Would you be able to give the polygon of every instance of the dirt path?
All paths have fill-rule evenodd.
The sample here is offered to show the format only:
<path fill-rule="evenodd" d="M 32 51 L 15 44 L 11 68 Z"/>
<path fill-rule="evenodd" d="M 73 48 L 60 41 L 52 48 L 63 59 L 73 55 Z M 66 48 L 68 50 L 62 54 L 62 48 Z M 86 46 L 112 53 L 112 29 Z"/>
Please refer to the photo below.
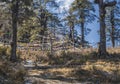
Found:
<path fill-rule="evenodd" d="M 92 84 L 90 83 L 80 83 L 73 77 L 71 77 L 67 76 L 70 70 L 72 70 L 72 68 L 65 68 L 58 66 L 56 66 L 52 67 L 54 66 L 50 66 L 42 64 L 41 64 L 36 67 L 37 66 L 32 65 L 32 63 L 31 63 L 27 65 L 24 65 L 28 72 L 28 74 L 25 78 L 25 84 Z"/>

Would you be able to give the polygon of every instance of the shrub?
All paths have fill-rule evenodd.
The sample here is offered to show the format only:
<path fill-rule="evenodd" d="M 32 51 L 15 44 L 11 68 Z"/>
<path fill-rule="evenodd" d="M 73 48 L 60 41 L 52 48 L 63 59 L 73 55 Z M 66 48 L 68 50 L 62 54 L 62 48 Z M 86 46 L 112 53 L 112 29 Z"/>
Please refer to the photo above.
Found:
<path fill-rule="evenodd" d="M 7 47 L 2 47 L 1 45 L 0 50 L 0 54 L 1 56 L 6 55 Z"/>
<path fill-rule="evenodd" d="M 1 46 L 0 49 L 0 58 L 5 59 L 9 59 L 11 54 L 11 48 L 9 47 Z M 17 49 L 16 54 L 17 52 L 17 56 L 19 59 L 21 55 L 21 51 L 18 51 Z"/>
<path fill-rule="evenodd" d="M 2 62 L 2 65 L 0 65 L 0 79 L 2 76 L 2 80 L 0 80 L 0 84 L 2 81 L 2 84 L 23 84 L 24 80 L 24 77 L 26 74 L 27 73 L 24 67 L 20 64 L 15 64 L 8 61 L 3 61 L 5 62 L 1 61 L 0 62 Z"/>
<path fill-rule="evenodd" d="M 18 59 L 20 59 L 20 57 L 22 54 L 22 52 L 18 50 L 17 49 L 17 53 L 16 51 Z"/>
<path fill-rule="evenodd" d="M 11 48 L 9 47 L 7 47 L 6 54 L 8 56 L 10 56 L 11 52 Z"/>

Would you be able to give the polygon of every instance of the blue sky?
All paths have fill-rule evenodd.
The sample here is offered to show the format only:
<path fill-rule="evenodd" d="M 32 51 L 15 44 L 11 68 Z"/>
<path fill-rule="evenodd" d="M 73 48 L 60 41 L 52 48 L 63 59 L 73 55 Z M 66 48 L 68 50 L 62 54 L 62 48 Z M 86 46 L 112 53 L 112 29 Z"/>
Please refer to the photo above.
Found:
<path fill-rule="evenodd" d="M 86 40 L 91 41 L 89 42 L 94 44 L 93 45 L 97 43 L 98 41 L 99 43 L 99 33 L 98 35 L 99 27 L 99 23 L 97 17 L 95 21 L 92 21 L 94 22 L 89 24 L 88 23 L 87 28 L 89 28 L 93 31 L 89 32 L 91 33 L 86 36 Z M 98 6 L 96 4 L 95 6 L 96 10 L 95 14 L 98 16 L 99 16 Z"/>
<path fill-rule="evenodd" d="M 85 39 L 91 43 L 92 43 L 91 45 L 96 46 L 97 42 L 99 42 L 99 38 L 100 37 L 98 33 L 100 26 L 99 26 L 99 19 L 96 18 L 96 20 L 95 21 L 93 21 L 93 23 L 90 23 L 91 24 L 85 25 L 87 28 L 90 28 L 91 30 L 91 32 L 86 37 Z M 59 2 L 59 1 L 63 1 L 63 3 L 61 4 L 61 6 L 60 6 L 60 12 L 62 12 L 64 8 L 68 10 L 71 4 L 74 0 L 57 0 Z M 99 17 L 99 8 L 98 8 L 98 5 L 96 4 L 94 5 L 95 6 L 95 9 L 96 11 L 95 11 L 96 16 L 98 16 Z M 111 46 L 111 42 L 107 42 L 107 46 Z M 119 46 L 120 44 L 117 40 L 116 45 Z M 117 3 L 119 3 L 119 4 L 117 4 L 119 6 L 120 3 L 120 0 L 117 0 Z M 79 33 L 80 29 L 79 27 L 76 28 Z M 90 0 L 92 3 L 94 0 Z M 114 0 L 108 0 L 108 1 L 114 1 Z M 62 17 L 65 17 L 65 16 L 62 16 Z M 105 0 L 104 0 L 105 1 Z M 107 1 L 107 0 L 106 0 Z M 67 15 L 67 14 L 66 15 Z"/>
<path fill-rule="evenodd" d="M 87 40 L 91 43 L 93 44 L 91 45 L 95 45 L 99 40 L 99 36 L 97 31 L 99 30 L 99 23 L 96 21 L 98 21 L 97 18 L 94 22 L 87 25 L 86 26 L 86 27 L 91 29 L 92 31 L 86 36 L 86 40 Z M 63 8 L 67 9 L 68 10 L 70 6 L 70 4 L 75 0 L 58 0 L 58 2 L 61 1 L 63 1 L 62 5 L 60 7 L 60 12 L 62 12 Z M 96 5 L 95 4 L 96 11 L 95 15 L 96 13 L 98 17 L 98 6 Z M 77 28 L 79 32 L 80 29 L 81 28 Z M 92 1 L 93 0 L 91 0 L 91 1 Z"/>

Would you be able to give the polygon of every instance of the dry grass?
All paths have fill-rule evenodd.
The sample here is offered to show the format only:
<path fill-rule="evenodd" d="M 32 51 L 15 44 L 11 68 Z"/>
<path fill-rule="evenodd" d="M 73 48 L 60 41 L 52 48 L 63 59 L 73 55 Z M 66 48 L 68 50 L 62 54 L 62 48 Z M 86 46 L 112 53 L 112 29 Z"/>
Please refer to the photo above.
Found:
<path fill-rule="evenodd" d="M 65 77 L 69 76 L 69 74 L 75 69 L 73 68 L 51 68 L 53 69 L 41 70 L 29 70 L 29 71 L 28 75 L 32 75 L 30 76 L 34 75 L 41 76 L 39 75 L 43 76 L 46 75 L 54 77 L 54 78 L 59 75 L 60 77 L 60 75 Z"/>
<path fill-rule="evenodd" d="M 0 62 L 3 64 L 0 64 L 0 83 L 5 84 L 23 84 L 24 80 L 24 76 L 26 75 L 26 71 L 23 66 L 22 68 L 22 65 L 17 63 L 12 63 L 8 61 L 4 61 L 0 60 Z"/>
<path fill-rule="evenodd" d="M 111 84 L 115 83 L 113 84 L 120 83 L 120 79 L 119 81 L 120 77 L 120 67 L 119 67 L 115 65 L 108 65 L 104 66 L 106 65 L 102 65 L 95 63 L 97 64 L 89 65 L 85 65 L 79 68 L 77 68 L 73 71 L 75 72 L 70 75 L 74 76 L 73 75 L 79 79 L 81 81 L 91 81 L 95 83 L 99 83 L 98 82 L 100 83 Z"/>
<path fill-rule="evenodd" d="M 10 55 L 10 49 L 11 51 L 10 47 L 2 46 L 0 48 L 0 83 L 3 84 L 23 84 L 25 73 L 26 75 L 26 71 L 23 66 L 19 63 L 12 63 L 9 61 Z M 21 55 L 19 54 L 21 53 L 17 51 L 17 56 Z"/>
<path fill-rule="evenodd" d="M 43 72 L 31 71 L 31 75 L 33 73 L 39 73 L 39 75 L 47 74 L 47 76 L 50 75 L 55 77 L 57 75 L 63 75 L 65 77 L 74 77 L 78 79 L 80 80 L 78 81 L 91 81 L 95 83 L 110 84 L 115 84 L 120 83 L 120 52 L 120 48 L 110 48 L 106 50 L 109 52 L 110 56 L 109 58 L 101 59 L 100 60 L 97 56 L 97 49 L 93 49 L 92 48 L 88 49 L 71 49 L 67 50 L 64 52 L 63 50 L 59 51 L 56 51 L 53 56 L 49 53 L 44 53 L 44 56 L 42 52 L 32 52 L 31 50 L 31 55 L 34 56 L 35 58 L 33 59 L 37 59 L 36 57 L 38 56 L 38 58 L 42 60 L 41 61 L 43 60 L 49 64 L 54 65 L 64 65 L 65 67 L 65 68 L 54 69 L 50 69 Z M 71 68 L 66 67 L 68 66 L 68 65 L 71 66 L 75 66 Z M 32 53 L 35 53 L 37 56 L 33 55 L 35 54 L 32 55 Z M 30 58 L 32 59 L 34 58 Z M 76 66 L 77 65 L 79 66 Z"/>
<path fill-rule="evenodd" d="M 95 48 L 95 50 L 93 49 L 76 50 L 70 50 L 66 52 L 60 52 L 54 56 L 54 58 L 48 61 L 51 61 L 50 64 L 54 64 L 55 66 L 55 64 L 70 65 L 81 65 L 81 67 L 77 68 L 77 67 L 75 68 L 74 66 L 74 71 L 67 71 L 72 74 L 68 76 L 73 76 L 77 77 L 80 81 L 91 81 L 95 83 L 103 83 L 107 84 L 120 83 L 120 54 L 119 55 L 120 51 L 120 48 L 110 48 L 112 49 L 108 49 L 109 55 L 110 53 L 110 58 L 100 59 L 97 57 L 97 53 Z M 61 70 L 60 72 L 64 72 L 64 69 L 63 71 Z"/>
<path fill-rule="evenodd" d="M 115 47 L 117 48 L 108 48 L 107 51 L 112 54 L 116 53 L 120 53 L 120 47 Z"/>
<path fill-rule="evenodd" d="M 56 69 L 50 69 L 46 71 L 54 74 L 57 75 L 64 75 L 64 77 L 70 76 L 68 75 L 75 69 L 73 68 L 60 68 Z"/>

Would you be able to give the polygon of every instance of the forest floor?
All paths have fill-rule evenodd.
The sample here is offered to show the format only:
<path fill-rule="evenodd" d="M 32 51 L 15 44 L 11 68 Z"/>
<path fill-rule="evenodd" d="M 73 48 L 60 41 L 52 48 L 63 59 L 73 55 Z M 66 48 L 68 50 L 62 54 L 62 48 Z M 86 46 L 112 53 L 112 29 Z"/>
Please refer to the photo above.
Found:
<path fill-rule="evenodd" d="M 29 84 L 120 84 L 120 53 L 119 55 L 120 48 L 112 49 L 113 48 L 109 49 L 108 50 L 110 57 L 102 59 L 99 59 L 97 56 L 96 50 L 84 49 L 84 51 L 73 51 L 60 52 L 56 54 L 52 57 L 51 56 L 48 52 L 47 55 L 47 56 L 42 57 L 42 55 L 39 59 L 37 56 L 36 61 L 34 57 L 29 58 L 28 61 L 30 61 L 33 63 L 28 63 L 28 65 L 25 65 L 26 69 L 27 69 L 26 82 L 29 82 Z M 33 64 L 33 66 L 29 66 L 29 64 Z M 80 53 L 82 52 L 82 54 Z"/>
<path fill-rule="evenodd" d="M 72 65 L 67 66 L 59 65 L 52 65 L 40 64 L 37 66 L 32 66 L 32 67 L 28 65 L 29 66 L 25 66 L 27 70 L 28 73 L 27 74 L 25 78 L 25 84 L 55 84 L 97 84 L 95 83 L 100 84 L 119 84 L 120 82 L 119 80 L 120 76 L 120 68 L 118 64 L 118 66 L 113 64 L 112 65 L 108 63 L 109 64 L 105 64 L 105 63 L 101 61 L 100 63 L 99 61 L 99 65 L 91 64 L 93 65 L 87 65 L 89 64 L 83 65 L 76 65 L 70 66 Z"/>
<path fill-rule="evenodd" d="M 25 84 L 87 84 L 90 82 L 81 82 L 77 80 L 79 79 L 77 79 L 73 76 L 74 77 L 70 76 L 69 76 L 71 71 L 75 68 L 70 68 L 61 66 L 57 65 L 59 66 L 52 66 L 44 64 L 39 64 L 41 65 L 31 67 L 28 65 L 29 66 L 25 66 L 28 72 L 28 73 L 25 78 Z"/>
<path fill-rule="evenodd" d="M 56 51 L 52 56 L 48 51 L 47 53 L 39 51 L 29 51 L 28 53 L 28 50 L 24 51 L 20 51 L 16 53 L 20 54 L 20 60 L 16 63 L 11 63 L 11 62 L 7 60 L 10 57 L 6 57 L 8 58 L 6 60 L 3 55 L 1 59 L 0 60 L 0 84 L 120 84 L 120 48 L 110 48 L 109 50 L 108 48 L 109 56 L 109 57 L 101 59 L 100 60 L 98 56 L 97 58 L 97 49 L 90 49 L 72 50 L 72 49 L 64 51 Z"/>

